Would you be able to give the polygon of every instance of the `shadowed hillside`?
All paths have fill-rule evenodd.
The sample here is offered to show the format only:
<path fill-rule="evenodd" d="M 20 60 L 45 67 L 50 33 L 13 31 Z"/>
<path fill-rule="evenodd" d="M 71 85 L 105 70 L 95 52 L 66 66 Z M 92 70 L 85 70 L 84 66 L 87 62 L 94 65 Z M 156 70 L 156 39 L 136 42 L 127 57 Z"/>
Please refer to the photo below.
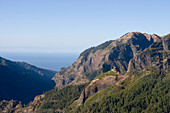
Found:
<path fill-rule="evenodd" d="M 55 74 L 56 72 L 54 71 L 38 68 L 29 64 L 22 62 L 14 62 L 0 57 L 0 100 L 10 100 L 12 99 L 22 101 L 22 103 L 28 103 L 33 100 L 33 98 L 37 95 L 42 94 L 42 93 L 51 89 L 54 87 L 54 83 L 51 79 Z"/>

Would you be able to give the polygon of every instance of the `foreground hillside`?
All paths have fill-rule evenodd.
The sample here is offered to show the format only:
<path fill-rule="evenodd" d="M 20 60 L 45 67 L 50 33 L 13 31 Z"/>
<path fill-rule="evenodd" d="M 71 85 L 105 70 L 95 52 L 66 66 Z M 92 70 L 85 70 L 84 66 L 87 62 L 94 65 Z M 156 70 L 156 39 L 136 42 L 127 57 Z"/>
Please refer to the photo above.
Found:
<path fill-rule="evenodd" d="M 21 101 L 26 104 L 33 100 L 33 98 L 37 95 L 41 94 L 46 91 L 51 89 L 54 87 L 54 83 L 51 79 L 55 74 L 57 72 L 53 71 L 39 68 L 36 67 L 23 62 L 14 62 L 0 57 L 0 100 L 9 100 L 13 99 L 16 100 Z"/>
<path fill-rule="evenodd" d="M 81 92 L 83 93 L 86 88 L 88 88 L 87 84 L 85 85 L 68 86 L 59 90 L 54 89 L 46 93 L 39 96 L 35 97 L 34 101 L 27 106 L 22 106 L 19 102 L 15 101 L 4 101 L 0 103 L 0 108 L 4 111 L 12 112 L 17 113 L 29 112 L 42 113 L 70 113 L 68 112 L 77 113 L 106 113 L 104 112 L 112 113 L 116 112 L 117 113 L 122 113 L 126 112 L 135 113 L 143 112 L 150 113 L 168 113 L 170 110 L 170 91 L 169 87 L 170 81 L 170 73 L 167 73 L 164 71 L 154 67 L 151 67 L 151 69 L 148 68 L 147 71 L 141 73 L 135 72 L 130 73 L 127 78 L 121 81 L 117 84 L 115 84 L 95 93 L 88 98 L 82 103 L 78 104 L 79 101 L 82 97 Z M 103 76 L 95 79 L 103 79 L 109 76 L 113 76 L 115 75 L 109 75 L 107 76 Z"/>
<path fill-rule="evenodd" d="M 128 33 L 116 40 L 106 42 L 96 47 L 93 47 L 84 51 L 75 63 L 67 68 L 64 68 L 56 74 L 53 78 L 56 83 L 56 88 L 36 97 L 33 102 L 26 106 L 22 106 L 19 102 L 11 100 L 12 101 L 4 101 L 0 103 L 1 111 L 4 111 L 18 113 L 26 112 L 43 113 L 109 113 L 137 113 L 141 112 L 148 113 L 169 113 L 170 111 L 170 52 L 170 34 L 162 37 L 155 35 L 150 35 L 143 33 L 135 32 L 131 32 L 133 33 Z"/>
<path fill-rule="evenodd" d="M 169 108 L 170 102 L 170 92 L 169 88 L 170 80 L 170 73 L 165 73 L 159 70 L 153 71 L 152 72 L 151 70 L 144 73 L 138 74 L 134 74 L 130 75 L 130 77 L 124 81 L 123 81 L 118 85 L 114 85 L 110 87 L 109 87 L 102 91 L 95 94 L 86 100 L 83 104 L 79 106 L 75 109 L 74 105 L 72 105 L 68 111 L 70 112 L 70 111 L 78 113 L 105 113 L 103 112 L 114 113 L 114 112 L 121 113 L 127 112 L 138 113 L 142 112 L 151 113 L 168 113 L 170 110 L 170 106 Z M 125 83 L 128 82 L 130 83 Z"/>

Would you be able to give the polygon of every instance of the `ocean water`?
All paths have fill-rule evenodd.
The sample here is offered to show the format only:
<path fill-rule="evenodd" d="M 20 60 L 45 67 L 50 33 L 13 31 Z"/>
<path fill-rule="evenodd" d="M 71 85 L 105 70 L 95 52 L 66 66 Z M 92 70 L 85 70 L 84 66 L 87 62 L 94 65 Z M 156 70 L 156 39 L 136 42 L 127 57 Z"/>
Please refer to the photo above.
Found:
<path fill-rule="evenodd" d="M 62 67 L 67 67 L 75 62 L 79 55 L 78 54 L 68 53 L 15 53 L 13 52 L 9 53 L 5 52 L 1 52 L 0 55 L 0 56 L 9 60 L 16 61 L 24 62 L 28 63 L 32 65 L 34 65 L 41 68 L 50 69 L 55 71 L 59 71 Z"/>

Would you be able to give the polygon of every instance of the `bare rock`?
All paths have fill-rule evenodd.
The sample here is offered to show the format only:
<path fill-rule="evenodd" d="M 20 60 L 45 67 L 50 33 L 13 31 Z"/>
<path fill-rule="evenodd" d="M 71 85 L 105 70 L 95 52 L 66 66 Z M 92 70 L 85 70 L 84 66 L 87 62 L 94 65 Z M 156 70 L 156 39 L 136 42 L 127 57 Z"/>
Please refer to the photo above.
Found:
<path fill-rule="evenodd" d="M 53 78 L 53 79 L 56 83 L 56 87 L 61 88 L 70 84 L 82 84 L 86 82 L 89 82 L 89 76 L 87 76 L 87 73 L 92 73 L 95 71 L 99 70 L 99 73 L 110 71 L 111 69 L 115 68 L 117 72 L 121 74 L 125 74 L 127 72 L 130 60 L 137 57 L 143 50 L 147 48 L 153 43 L 158 41 L 162 38 L 154 34 L 152 35 L 147 34 L 138 32 L 132 32 L 126 34 L 120 38 L 116 40 L 106 42 L 96 47 L 93 47 L 88 49 L 81 53 L 80 57 L 72 65 L 67 68 L 60 70 Z M 93 75 L 93 78 L 97 76 L 98 75 Z"/>

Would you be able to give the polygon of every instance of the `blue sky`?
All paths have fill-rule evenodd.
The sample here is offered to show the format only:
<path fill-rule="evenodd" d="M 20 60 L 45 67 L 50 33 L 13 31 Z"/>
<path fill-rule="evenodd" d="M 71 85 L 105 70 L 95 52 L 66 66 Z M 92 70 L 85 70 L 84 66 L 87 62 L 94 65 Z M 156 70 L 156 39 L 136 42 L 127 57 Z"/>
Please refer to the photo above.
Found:
<path fill-rule="evenodd" d="M 0 0 L 0 52 L 33 52 L 72 53 L 80 53 L 85 49 L 99 44 L 108 40 L 113 40 L 118 38 L 128 32 L 136 31 L 145 32 L 150 34 L 167 35 L 170 31 L 170 0 L 104 0 Z"/>

